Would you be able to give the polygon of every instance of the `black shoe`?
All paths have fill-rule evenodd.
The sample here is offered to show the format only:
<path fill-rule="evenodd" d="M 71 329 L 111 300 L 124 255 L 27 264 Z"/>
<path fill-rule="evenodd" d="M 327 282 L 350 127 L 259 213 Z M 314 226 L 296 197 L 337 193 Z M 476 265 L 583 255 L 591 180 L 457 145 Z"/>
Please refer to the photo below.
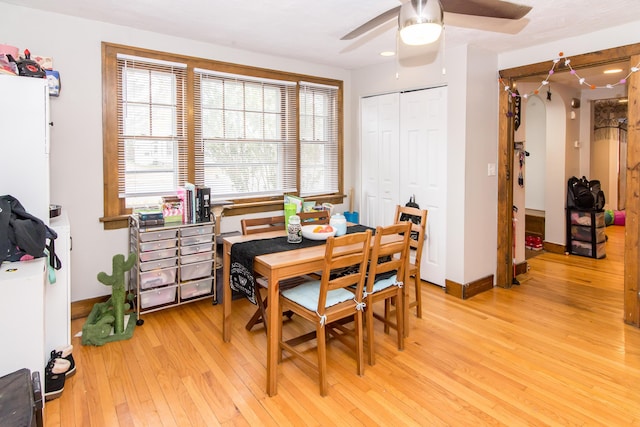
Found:
<path fill-rule="evenodd" d="M 45 402 L 59 397 L 62 393 L 64 388 L 65 378 L 66 378 L 64 373 L 68 370 L 69 366 L 68 361 L 58 362 L 54 359 L 50 360 L 45 368 Z"/>
<path fill-rule="evenodd" d="M 54 360 L 58 358 L 64 359 L 70 362 L 70 366 L 68 371 L 65 374 L 66 377 L 69 377 L 75 374 L 76 370 L 75 362 L 71 353 L 74 346 L 70 345 L 66 345 L 68 346 L 59 347 L 51 351 L 51 356 L 50 360 Z"/>

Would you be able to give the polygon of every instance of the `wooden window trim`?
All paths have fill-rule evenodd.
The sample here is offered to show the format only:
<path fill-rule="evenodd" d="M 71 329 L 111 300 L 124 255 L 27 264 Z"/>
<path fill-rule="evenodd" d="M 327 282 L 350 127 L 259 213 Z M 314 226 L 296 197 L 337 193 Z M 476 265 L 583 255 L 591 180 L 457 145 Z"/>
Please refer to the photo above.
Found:
<path fill-rule="evenodd" d="M 315 200 L 338 204 L 343 202 L 345 196 L 343 175 L 344 167 L 344 130 L 343 81 L 339 80 L 230 63 L 183 55 L 168 53 L 106 42 L 102 42 L 102 99 L 103 121 L 103 200 L 104 206 L 103 215 L 100 219 L 105 229 L 115 229 L 127 227 L 130 210 L 125 207 L 125 200 L 118 197 L 117 119 L 117 105 L 116 58 L 118 53 L 168 61 L 187 63 L 187 76 L 188 86 L 187 91 L 188 127 L 187 132 L 189 152 L 193 158 L 195 132 L 193 108 L 193 69 L 199 68 L 269 79 L 274 79 L 298 82 L 302 81 L 339 87 L 338 94 L 338 153 L 339 157 L 338 172 L 339 191 L 336 193 L 314 197 Z M 234 202 L 227 215 L 232 215 L 279 210 L 282 206 L 282 199 L 244 199 Z M 193 182 L 195 178 L 195 168 L 190 160 L 189 165 L 189 179 Z"/>

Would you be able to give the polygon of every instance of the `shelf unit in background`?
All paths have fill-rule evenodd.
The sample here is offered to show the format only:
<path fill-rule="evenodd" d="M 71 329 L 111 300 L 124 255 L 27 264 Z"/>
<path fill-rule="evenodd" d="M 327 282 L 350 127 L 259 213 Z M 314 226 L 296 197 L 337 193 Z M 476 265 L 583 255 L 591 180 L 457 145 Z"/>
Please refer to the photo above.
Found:
<path fill-rule="evenodd" d="M 216 299 L 216 251 L 215 220 L 191 224 L 167 224 L 163 226 L 141 227 L 136 216 L 132 215 L 129 220 L 130 240 L 130 252 L 136 253 L 138 259 L 129 274 L 129 292 L 135 296 L 135 308 L 140 326 L 143 322 L 140 315 L 207 298 Z"/>
<path fill-rule="evenodd" d="M 600 210 L 571 208 L 567 208 L 566 213 L 566 224 L 567 240 L 566 251 L 571 254 L 594 258 L 604 258 L 606 255 L 605 246 L 606 240 L 604 211 Z"/>

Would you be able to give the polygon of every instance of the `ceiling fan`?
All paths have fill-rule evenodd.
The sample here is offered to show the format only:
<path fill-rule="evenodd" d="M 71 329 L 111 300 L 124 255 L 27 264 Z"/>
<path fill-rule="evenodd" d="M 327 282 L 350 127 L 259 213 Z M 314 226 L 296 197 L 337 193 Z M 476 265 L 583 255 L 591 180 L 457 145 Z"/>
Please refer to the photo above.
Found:
<path fill-rule="evenodd" d="M 448 25 L 499 32 L 514 33 L 520 31 L 527 22 L 521 19 L 530 11 L 532 7 L 499 0 L 410 0 L 375 17 L 342 37 L 341 40 L 351 40 L 361 36 L 397 17 L 400 38 L 404 44 L 415 46 L 433 43 L 440 37 L 445 21 Z"/>

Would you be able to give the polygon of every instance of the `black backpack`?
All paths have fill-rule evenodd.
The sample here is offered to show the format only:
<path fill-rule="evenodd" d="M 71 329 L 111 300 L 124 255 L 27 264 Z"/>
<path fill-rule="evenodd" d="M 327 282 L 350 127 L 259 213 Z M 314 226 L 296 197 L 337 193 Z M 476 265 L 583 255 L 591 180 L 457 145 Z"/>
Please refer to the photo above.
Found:
<path fill-rule="evenodd" d="M 57 233 L 49 227 L 40 219 L 28 213 L 22 205 L 15 197 L 8 195 L 0 196 L 0 262 L 7 261 L 20 261 L 23 256 L 30 255 L 35 258 L 46 256 L 48 250 L 51 268 L 61 269 L 61 263 L 55 252 L 54 241 L 57 237 Z"/>
<path fill-rule="evenodd" d="M 421 220 L 420 216 L 411 215 L 402 213 L 400 217 L 400 221 L 410 221 L 415 224 L 420 225 Z M 405 205 L 406 207 L 410 207 L 414 208 L 419 209 L 419 205 L 415 201 L 415 195 L 412 195 L 409 200 Z M 416 240 L 418 239 L 418 232 L 414 231 L 411 231 L 411 239 Z"/>
<path fill-rule="evenodd" d="M 594 201 L 593 209 L 600 210 L 604 209 L 605 201 L 605 197 L 604 193 L 601 189 L 601 185 L 599 180 L 590 180 L 589 183 L 590 190 L 592 194 Z"/>
<path fill-rule="evenodd" d="M 589 181 L 584 175 L 581 179 L 574 176 L 568 180 L 567 199 L 567 207 L 570 208 L 591 209 L 602 210 L 605 204 L 605 197 L 604 193 L 601 189 L 601 185 L 599 180 L 593 180 Z"/>

